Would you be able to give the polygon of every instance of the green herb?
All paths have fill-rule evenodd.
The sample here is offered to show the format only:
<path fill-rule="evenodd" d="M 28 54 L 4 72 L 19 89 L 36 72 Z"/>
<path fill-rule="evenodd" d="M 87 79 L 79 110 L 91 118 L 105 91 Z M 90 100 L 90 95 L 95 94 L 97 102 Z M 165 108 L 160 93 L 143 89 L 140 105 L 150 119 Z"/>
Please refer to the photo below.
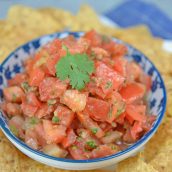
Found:
<path fill-rule="evenodd" d="M 105 86 L 105 89 L 108 89 L 112 87 L 112 82 L 110 81 L 108 81 Z"/>
<path fill-rule="evenodd" d="M 102 41 L 105 43 L 109 43 L 110 42 L 110 38 L 109 37 L 105 35 L 101 35 Z"/>
<path fill-rule="evenodd" d="M 75 139 L 77 139 L 77 141 L 82 141 L 82 137 L 79 136 Z"/>
<path fill-rule="evenodd" d="M 39 119 L 35 117 L 31 117 L 29 120 L 30 124 L 34 125 L 39 123 Z"/>
<path fill-rule="evenodd" d="M 9 125 L 11 126 L 9 127 L 12 133 L 16 136 L 18 136 L 19 133 L 17 128 L 13 125 Z"/>
<path fill-rule="evenodd" d="M 75 145 L 73 145 L 70 147 L 74 150 L 78 149 L 77 148 L 77 146 Z"/>
<path fill-rule="evenodd" d="M 110 132 L 106 132 L 104 137 L 109 136 L 110 136 L 111 133 Z"/>
<path fill-rule="evenodd" d="M 82 137 L 83 131 L 79 131 L 78 135 L 81 137 Z"/>
<path fill-rule="evenodd" d="M 15 94 L 13 92 L 12 96 L 12 100 L 15 102 L 17 98 Z"/>
<path fill-rule="evenodd" d="M 62 49 L 68 51 L 68 47 L 66 45 L 62 44 Z"/>
<path fill-rule="evenodd" d="M 96 79 L 95 78 L 91 78 L 91 82 L 96 83 Z"/>
<path fill-rule="evenodd" d="M 117 148 L 117 146 L 116 145 L 112 145 L 111 148 L 112 150 L 116 150 Z"/>
<path fill-rule="evenodd" d="M 96 134 L 98 130 L 97 128 L 92 128 L 91 131 L 93 134 Z"/>
<path fill-rule="evenodd" d="M 94 51 L 91 51 L 90 57 L 93 61 L 95 59 L 96 55 Z"/>
<path fill-rule="evenodd" d="M 86 143 L 89 147 L 94 149 L 95 148 L 97 147 L 96 143 L 92 140 L 88 141 Z"/>
<path fill-rule="evenodd" d="M 56 100 L 55 99 L 51 99 L 47 101 L 48 106 L 54 105 L 56 102 Z"/>
<path fill-rule="evenodd" d="M 52 122 L 57 123 L 60 121 L 58 117 L 57 116 L 53 116 L 52 121 Z"/>
<path fill-rule="evenodd" d="M 21 83 L 21 86 L 25 92 L 28 92 L 30 87 L 28 83 L 29 82 L 25 82 Z"/>
<path fill-rule="evenodd" d="M 118 109 L 116 115 L 117 118 L 123 111 L 123 109 Z"/>
<path fill-rule="evenodd" d="M 67 48 L 67 55 L 60 59 L 56 65 L 56 72 L 57 78 L 58 76 L 60 80 L 64 80 L 68 79 L 70 80 L 70 84 L 72 87 L 73 88 L 80 90 L 84 88 L 87 82 L 88 83 L 90 80 L 90 76 L 94 70 L 94 63 L 88 58 L 87 54 L 70 54 L 70 53 Z"/>
<path fill-rule="evenodd" d="M 122 108 L 118 109 L 116 114 L 116 118 L 117 117 L 123 113 L 125 109 L 125 103 L 124 105 L 123 103 Z"/>

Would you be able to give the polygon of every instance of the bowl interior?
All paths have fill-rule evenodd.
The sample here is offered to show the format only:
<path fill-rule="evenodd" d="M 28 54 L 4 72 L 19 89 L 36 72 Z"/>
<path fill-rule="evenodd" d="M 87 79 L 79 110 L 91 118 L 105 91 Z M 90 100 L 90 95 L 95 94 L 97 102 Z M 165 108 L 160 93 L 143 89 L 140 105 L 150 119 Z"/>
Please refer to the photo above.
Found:
<path fill-rule="evenodd" d="M 147 57 L 139 51 L 128 44 L 124 43 L 128 47 L 128 53 L 126 56 L 127 59 L 136 61 L 142 68 L 144 72 L 151 76 L 152 80 L 152 85 L 151 90 L 148 95 L 148 104 L 150 109 L 150 113 L 158 117 L 157 118 L 151 130 L 147 133 L 138 141 L 131 146 L 124 150 L 120 152 L 113 155 L 107 157 L 90 160 L 72 160 L 52 157 L 44 154 L 40 152 L 34 150 L 29 147 L 20 140 L 13 135 L 10 131 L 5 118 L 2 111 L 0 114 L 0 123 L 1 127 L 5 133 L 19 144 L 20 144 L 25 148 L 37 154 L 48 158 L 57 159 L 58 161 L 73 162 L 90 162 L 101 161 L 107 159 L 116 157 L 121 155 L 135 148 L 140 144 L 144 142 L 155 132 L 159 125 L 163 117 L 165 111 L 166 105 L 166 92 L 164 84 L 160 74 L 151 61 L 147 59 Z M 15 74 L 23 71 L 23 67 L 22 65 L 25 60 L 42 46 L 55 38 L 63 38 L 71 34 L 76 37 L 79 37 L 84 33 L 80 32 L 60 32 L 62 33 L 57 33 L 50 35 L 46 35 L 40 38 L 34 40 L 18 48 L 8 56 L 5 60 L 0 66 L 0 101 L 3 101 L 3 88 L 7 86 L 7 80 L 11 79 Z M 123 42 L 117 39 L 113 39 L 119 43 L 123 43 Z"/>

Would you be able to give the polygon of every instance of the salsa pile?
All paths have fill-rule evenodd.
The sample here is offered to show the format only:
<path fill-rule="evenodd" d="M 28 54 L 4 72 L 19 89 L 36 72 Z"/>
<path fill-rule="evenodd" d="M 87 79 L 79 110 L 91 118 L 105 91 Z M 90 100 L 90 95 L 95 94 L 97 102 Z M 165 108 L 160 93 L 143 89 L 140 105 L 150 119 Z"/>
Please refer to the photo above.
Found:
<path fill-rule="evenodd" d="M 63 39 L 55 39 L 44 46 L 31 57 L 26 60 L 24 64 L 25 71 L 15 75 L 12 79 L 8 81 L 8 87 L 3 90 L 4 98 L 4 102 L 0 105 L 2 110 L 7 114 L 9 120 L 8 123 L 12 132 L 29 146 L 34 149 L 42 151 L 47 154 L 58 157 L 69 158 L 78 160 L 98 158 L 114 154 L 132 144 L 142 137 L 145 133 L 149 131 L 152 125 L 155 120 L 155 116 L 149 114 L 146 99 L 146 95 L 151 86 L 151 78 L 143 72 L 141 68 L 133 61 L 129 62 L 124 57 L 127 52 L 127 48 L 123 44 L 119 44 L 113 41 L 109 37 L 97 33 L 93 29 L 81 37 L 77 39 L 72 36 L 69 36 Z"/>

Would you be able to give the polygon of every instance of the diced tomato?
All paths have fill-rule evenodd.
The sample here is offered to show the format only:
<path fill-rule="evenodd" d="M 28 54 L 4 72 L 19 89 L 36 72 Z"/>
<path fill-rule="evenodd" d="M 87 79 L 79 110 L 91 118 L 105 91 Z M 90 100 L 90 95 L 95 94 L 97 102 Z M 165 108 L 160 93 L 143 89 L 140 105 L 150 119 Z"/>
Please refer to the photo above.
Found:
<path fill-rule="evenodd" d="M 114 61 L 113 69 L 121 75 L 121 76 L 126 77 L 127 73 L 126 68 L 127 64 L 127 60 L 123 58 L 115 58 Z"/>
<path fill-rule="evenodd" d="M 114 128 L 118 125 L 113 121 L 111 124 L 110 126 L 110 124 L 106 122 L 102 122 L 98 123 L 98 124 L 103 131 L 106 132 L 112 129 L 113 128 Z"/>
<path fill-rule="evenodd" d="M 134 120 L 131 116 L 127 115 L 126 114 L 126 119 L 129 123 L 131 126 L 134 122 Z"/>
<path fill-rule="evenodd" d="M 103 41 L 102 48 L 103 48 L 110 53 L 111 57 L 114 53 L 114 51 L 113 53 L 115 46 L 116 43 L 114 41 L 108 40 L 107 41 Z"/>
<path fill-rule="evenodd" d="M 77 129 L 77 133 L 80 138 L 79 137 L 79 142 L 81 138 L 82 143 L 83 141 L 84 143 L 83 142 L 84 146 L 84 149 L 87 143 L 87 141 L 93 141 L 96 145 L 97 146 L 101 144 L 99 140 L 95 137 L 93 136 L 97 133 L 93 132 L 97 130 L 93 130 L 90 132 L 89 130 L 81 128 L 82 129 Z"/>
<path fill-rule="evenodd" d="M 73 146 L 69 147 L 69 149 L 68 149 L 73 159 L 78 160 L 83 160 L 88 159 L 84 154 L 84 153 L 80 148 L 79 149 L 77 145 L 71 145 Z"/>
<path fill-rule="evenodd" d="M 50 74 L 54 76 L 55 76 L 56 70 L 55 68 L 56 64 L 60 58 L 60 56 L 61 55 L 58 54 L 54 55 L 54 56 L 47 59 L 46 65 L 49 72 L 49 74 Z"/>
<path fill-rule="evenodd" d="M 127 47 L 125 45 L 121 44 L 115 43 L 115 45 L 113 49 L 113 56 L 112 54 L 113 58 L 117 58 L 122 57 L 127 53 Z"/>
<path fill-rule="evenodd" d="M 68 49 L 68 50 L 71 54 L 82 53 L 86 50 L 85 44 L 86 43 L 81 41 L 83 40 L 77 40 L 71 35 L 67 37 L 62 40 L 64 46 L 65 45 Z"/>
<path fill-rule="evenodd" d="M 45 132 L 43 126 L 43 124 L 42 123 L 38 123 L 34 128 L 35 133 L 36 133 L 38 144 L 41 146 L 45 146 L 46 144 L 45 136 Z"/>
<path fill-rule="evenodd" d="M 71 128 L 75 130 L 78 129 L 83 128 L 83 126 L 80 122 L 77 117 L 75 117 L 71 124 Z"/>
<path fill-rule="evenodd" d="M 61 40 L 56 38 L 57 39 L 55 39 L 47 45 L 46 49 L 50 55 L 55 54 L 59 53 L 58 52 L 62 47 L 62 41 Z"/>
<path fill-rule="evenodd" d="M 63 95 L 60 99 L 60 102 L 64 104 L 70 108 L 70 110 L 71 108 L 73 112 L 77 112 L 81 111 L 85 108 L 86 104 L 87 97 L 86 94 L 82 93 L 78 93 L 80 92 L 77 90 L 66 90 Z"/>
<path fill-rule="evenodd" d="M 77 135 L 76 137 L 76 135 L 73 129 L 69 128 L 67 131 L 67 136 L 63 139 L 62 144 L 64 148 L 66 148 L 70 146 L 75 143 Z"/>
<path fill-rule="evenodd" d="M 5 99 L 10 102 L 17 103 L 21 103 L 23 97 L 25 96 L 23 91 L 20 87 L 16 86 L 12 86 L 10 87 L 4 88 L 3 92 L 4 94 Z"/>
<path fill-rule="evenodd" d="M 65 82 L 61 81 L 56 78 L 52 77 L 47 77 L 40 83 L 39 88 L 40 97 L 41 101 L 48 101 L 46 100 L 58 98 L 63 94 L 67 87 L 67 84 Z"/>
<path fill-rule="evenodd" d="M 26 73 L 30 74 L 29 73 L 31 72 L 35 62 L 35 59 L 34 58 L 30 58 L 28 59 L 24 62 Z"/>
<path fill-rule="evenodd" d="M 139 135 L 139 133 L 143 131 L 141 122 L 136 121 L 131 129 L 131 135 L 134 140 L 137 140 Z"/>
<path fill-rule="evenodd" d="M 21 108 L 24 115 L 30 117 L 34 116 L 38 108 L 39 107 L 33 106 L 25 102 L 24 101 L 21 105 Z"/>
<path fill-rule="evenodd" d="M 24 137 L 24 130 L 23 126 L 24 122 L 24 118 L 21 116 L 16 115 L 18 116 L 13 116 L 9 121 L 8 123 L 10 128 L 14 135 L 17 135 L 15 136 L 19 137 L 23 139 Z"/>
<path fill-rule="evenodd" d="M 150 91 L 152 84 L 152 82 L 151 77 L 143 73 L 142 73 L 139 78 L 139 81 L 146 86 L 146 90 L 147 92 Z"/>
<path fill-rule="evenodd" d="M 80 50 L 81 53 L 86 52 L 90 45 L 90 40 L 86 39 L 81 37 L 81 38 L 78 39 L 77 42 L 79 46 Z"/>
<path fill-rule="evenodd" d="M 98 148 L 94 149 L 91 154 L 91 157 L 94 158 L 99 158 L 108 156 L 113 154 L 114 152 L 113 151 L 109 146 L 105 145 L 102 145 L 98 146 Z"/>
<path fill-rule="evenodd" d="M 91 48 L 91 50 L 92 54 L 93 53 L 97 60 L 98 59 L 100 60 L 106 57 L 109 57 L 110 56 L 108 52 L 102 48 L 98 47 L 95 47 Z"/>
<path fill-rule="evenodd" d="M 103 90 L 103 92 L 107 94 L 108 93 L 112 91 L 113 90 L 118 90 L 121 86 L 123 83 L 125 79 L 124 77 L 120 75 L 112 69 L 110 68 L 105 64 L 101 62 L 98 62 L 96 65 L 96 72 L 95 72 L 97 77 L 100 78 L 101 82 L 101 86 Z"/>
<path fill-rule="evenodd" d="M 145 111 L 146 109 L 144 105 L 127 105 L 126 110 L 126 116 L 130 116 L 130 118 L 132 118 L 134 120 L 142 122 L 146 120 L 145 115 Z"/>
<path fill-rule="evenodd" d="M 133 143 L 135 141 L 132 136 L 131 134 L 131 130 L 132 129 L 128 128 L 123 136 L 123 141 L 129 143 Z"/>
<path fill-rule="evenodd" d="M 26 130 L 25 133 L 25 143 L 30 147 L 37 150 L 38 148 L 38 143 L 36 134 L 34 130 L 28 129 L 30 130 Z"/>
<path fill-rule="evenodd" d="M 101 138 L 102 143 L 106 144 L 113 143 L 121 138 L 122 134 L 121 132 L 117 131 L 108 131 L 105 136 Z"/>
<path fill-rule="evenodd" d="M 96 95 L 99 96 L 99 97 L 104 99 L 106 96 L 107 95 L 103 92 L 102 88 L 97 86 L 96 82 L 92 81 L 89 82 L 91 83 L 88 83 L 87 87 L 89 91 L 92 95 Z"/>
<path fill-rule="evenodd" d="M 45 76 L 45 74 L 41 68 L 36 68 L 32 69 L 32 71 L 30 73 L 29 84 L 32 86 L 39 86 L 39 85 Z"/>
<path fill-rule="evenodd" d="M 62 125 L 53 125 L 51 121 L 49 120 L 43 120 L 43 126 L 45 133 L 45 137 L 48 144 L 53 143 L 59 143 L 65 138 L 66 134 L 66 127 Z"/>
<path fill-rule="evenodd" d="M 14 78 L 13 78 L 9 80 L 8 81 L 8 85 L 11 86 L 21 86 L 19 85 L 23 82 L 26 82 L 28 78 L 27 74 L 23 73 L 19 73 L 15 75 Z"/>
<path fill-rule="evenodd" d="M 13 115 L 12 116 L 18 115 L 22 115 L 22 111 L 20 105 L 15 103 L 7 103 L 5 109 L 5 110 L 9 116 Z"/>
<path fill-rule="evenodd" d="M 39 101 L 34 92 L 29 92 L 26 96 L 26 100 L 28 104 L 33 105 L 31 106 L 41 107 L 42 103 Z"/>
<path fill-rule="evenodd" d="M 123 98 L 124 100 L 125 98 L 126 103 L 131 103 L 143 97 L 145 93 L 145 86 L 141 84 L 137 83 L 132 83 L 128 84 L 120 90 L 120 93 Z"/>
<path fill-rule="evenodd" d="M 70 127 L 71 124 L 74 118 L 74 112 L 71 111 L 71 110 L 64 106 L 59 105 L 54 112 L 54 116 L 57 117 L 58 117 L 59 122 L 56 123 L 66 126 L 67 128 Z"/>
<path fill-rule="evenodd" d="M 104 134 L 103 130 L 99 127 L 97 123 L 92 120 L 89 116 L 80 112 L 77 113 L 78 118 L 85 128 L 86 128 L 90 131 L 92 132 L 95 128 L 96 130 L 95 136 L 99 138 L 103 137 L 104 135 Z"/>
<path fill-rule="evenodd" d="M 120 124 L 123 125 L 125 120 L 126 114 L 125 112 L 121 114 L 115 119 L 115 123 L 116 122 Z"/>
<path fill-rule="evenodd" d="M 85 32 L 84 38 L 88 39 L 89 41 L 90 39 L 91 46 L 96 47 L 96 46 L 100 46 L 102 44 L 102 40 L 101 35 L 100 35 L 94 30 L 92 30 L 90 31 L 86 33 Z"/>
<path fill-rule="evenodd" d="M 60 157 L 61 158 L 65 158 L 67 156 L 68 152 L 64 149 L 58 145 L 56 144 L 49 144 L 43 147 L 43 152 L 51 156 Z"/>
<path fill-rule="evenodd" d="M 47 103 L 44 103 L 44 105 L 43 103 L 37 111 L 35 115 L 36 116 L 39 118 L 46 117 L 44 116 L 48 117 L 51 117 L 53 112 L 55 108 L 54 106 L 48 106 Z"/>
<path fill-rule="evenodd" d="M 126 67 L 127 77 L 126 75 L 127 81 L 128 83 L 132 82 L 138 79 L 139 77 L 142 73 L 140 66 L 138 65 L 134 62 L 128 62 Z"/>
<path fill-rule="evenodd" d="M 89 115 L 92 118 L 97 121 L 103 121 L 101 122 L 107 121 L 109 117 L 108 115 L 110 110 L 110 106 L 107 102 L 96 98 L 88 97 L 87 102 L 85 109 L 85 110 Z"/>
<path fill-rule="evenodd" d="M 125 102 L 122 97 L 118 92 L 114 91 L 111 96 L 109 102 L 110 100 L 110 103 L 114 105 L 117 109 L 118 113 L 117 111 L 116 117 L 117 117 L 122 113 L 125 111 Z"/>

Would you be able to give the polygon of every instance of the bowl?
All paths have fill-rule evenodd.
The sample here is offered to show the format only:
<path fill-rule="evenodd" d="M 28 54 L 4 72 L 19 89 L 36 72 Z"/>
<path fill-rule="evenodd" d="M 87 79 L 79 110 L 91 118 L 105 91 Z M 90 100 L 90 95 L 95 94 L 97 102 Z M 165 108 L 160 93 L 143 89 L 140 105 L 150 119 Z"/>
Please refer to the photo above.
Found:
<path fill-rule="evenodd" d="M 144 146 L 155 133 L 161 122 L 166 108 L 166 90 L 161 76 L 159 72 L 151 61 L 142 53 L 136 49 L 129 45 L 117 39 L 113 38 L 116 42 L 125 44 L 128 49 L 128 53 L 125 57 L 129 60 L 133 60 L 140 65 L 144 72 L 151 76 L 152 80 L 152 86 L 148 96 L 148 104 L 150 109 L 150 113 L 151 113 L 157 116 L 156 120 L 153 125 L 149 132 L 148 132 L 139 140 L 124 150 L 110 156 L 95 159 L 87 160 L 76 160 L 60 158 L 50 156 L 29 147 L 22 141 L 13 135 L 8 126 L 7 121 L 3 112 L 0 112 L 0 125 L 2 130 L 8 139 L 22 152 L 31 158 L 42 163 L 55 167 L 63 169 L 76 170 L 86 170 L 106 167 L 111 166 L 131 156 L 133 156 L 144 147 Z M 0 97 L 2 102 L 3 96 L 2 91 L 5 86 L 7 86 L 7 81 L 17 73 L 21 72 L 23 69 L 22 65 L 24 60 L 29 56 L 39 49 L 39 48 L 55 38 L 63 38 L 69 35 L 72 35 L 77 38 L 84 34 L 81 32 L 62 32 L 56 33 L 50 35 L 46 35 L 31 41 L 21 46 L 12 52 L 4 61 L 0 66 Z"/>

